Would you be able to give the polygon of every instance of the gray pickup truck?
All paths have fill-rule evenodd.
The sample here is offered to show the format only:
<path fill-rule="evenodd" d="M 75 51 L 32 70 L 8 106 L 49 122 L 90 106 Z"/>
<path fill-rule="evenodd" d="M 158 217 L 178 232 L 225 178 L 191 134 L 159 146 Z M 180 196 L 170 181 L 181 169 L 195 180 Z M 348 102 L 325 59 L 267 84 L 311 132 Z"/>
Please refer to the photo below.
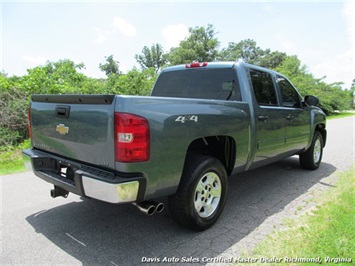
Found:
<path fill-rule="evenodd" d="M 299 155 L 301 167 L 312 170 L 319 168 L 326 139 L 326 115 L 317 107 L 318 99 L 314 96 L 307 96 L 303 99 L 286 77 L 274 71 L 241 62 L 224 62 L 194 63 L 166 68 L 161 71 L 150 96 L 90 95 L 32 95 L 29 112 L 29 128 L 33 147 L 23 151 L 26 166 L 42 179 L 54 185 L 50 193 L 52 197 L 67 196 L 69 192 L 88 198 L 92 198 L 111 203 L 132 203 L 147 214 L 163 211 L 164 205 L 158 200 L 167 197 L 171 215 L 176 222 L 193 230 L 206 230 L 215 223 L 223 210 L 227 196 L 229 176 L 271 163 L 293 155 Z"/>

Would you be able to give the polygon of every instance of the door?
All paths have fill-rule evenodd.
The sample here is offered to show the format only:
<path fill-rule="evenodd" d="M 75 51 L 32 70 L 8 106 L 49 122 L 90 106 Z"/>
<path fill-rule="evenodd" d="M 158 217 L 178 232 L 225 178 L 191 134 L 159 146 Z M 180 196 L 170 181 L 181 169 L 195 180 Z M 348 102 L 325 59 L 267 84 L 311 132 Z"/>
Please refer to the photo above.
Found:
<path fill-rule="evenodd" d="M 309 141 L 310 133 L 310 114 L 302 108 L 301 98 L 298 92 L 288 80 L 284 77 L 277 75 L 276 80 L 280 91 L 281 97 L 281 103 L 283 110 L 283 114 L 286 119 L 286 136 L 285 143 L 287 150 L 291 152 L 294 151 L 300 150 L 306 147 Z"/>
<path fill-rule="evenodd" d="M 256 142 L 254 162 L 254 166 L 259 166 L 268 163 L 276 158 L 278 155 L 283 153 L 285 149 L 285 139 L 286 121 L 282 109 L 279 105 L 274 82 L 270 73 L 250 68 L 250 76 L 256 103 L 254 103 L 256 131 Z"/>

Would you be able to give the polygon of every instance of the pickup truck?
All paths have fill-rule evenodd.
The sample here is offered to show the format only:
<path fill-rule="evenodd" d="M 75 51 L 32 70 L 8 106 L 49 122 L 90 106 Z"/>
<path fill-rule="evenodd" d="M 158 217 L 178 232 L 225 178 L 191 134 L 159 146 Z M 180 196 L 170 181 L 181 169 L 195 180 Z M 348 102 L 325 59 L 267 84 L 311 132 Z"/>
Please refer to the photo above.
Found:
<path fill-rule="evenodd" d="M 300 165 L 304 168 L 313 170 L 319 168 L 326 140 L 326 117 L 322 110 L 316 106 L 320 100 L 314 96 L 307 96 L 303 99 L 288 79 L 280 73 L 260 67 L 241 62 L 194 62 L 190 64 L 168 67 L 162 70 L 158 77 L 150 96 L 94 95 L 32 95 L 29 110 L 29 126 L 32 148 L 23 151 L 25 165 L 38 177 L 54 185 L 50 193 L 53 198 L 59 196 L 67 197 L 69 192 L 82 196 L 116 204 L 132 203 L 148 215 L 164 210 L 163 199 L 167 197 L 171 217 L 182 226 L 195 230 L 205 230 L 214 224 L 220 216 L 226 201 L 228 189 L 228 177 L 295 155 L 299 155 Z"/>

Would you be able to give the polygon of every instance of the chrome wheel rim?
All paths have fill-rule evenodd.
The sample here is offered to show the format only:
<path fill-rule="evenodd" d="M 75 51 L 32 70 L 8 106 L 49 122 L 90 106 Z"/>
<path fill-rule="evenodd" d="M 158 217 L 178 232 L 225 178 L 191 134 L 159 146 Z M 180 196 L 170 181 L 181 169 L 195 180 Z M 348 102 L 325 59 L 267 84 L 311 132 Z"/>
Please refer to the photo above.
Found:
<path fill-rule="evenodd" d="M 218 207 L 221 198 L 222 190 L 221 182 L 219 177 L 216 173 L 212 172 L 208 172 L 202 176 L 197 185 L 194 195 L 194 205 L 196 213 L 202 218 L 207 218 L 214 214 Z"/>
<path fill-rule="evenodd" d="M 320 160 L 321 155 L 321 151 L 322 147 L 321 146 L 321 142 L 319 138 L 317 138 L 316 143 L 315 141 L 314 148 L 313 157 L 314 163 L 318 163 Z"/>

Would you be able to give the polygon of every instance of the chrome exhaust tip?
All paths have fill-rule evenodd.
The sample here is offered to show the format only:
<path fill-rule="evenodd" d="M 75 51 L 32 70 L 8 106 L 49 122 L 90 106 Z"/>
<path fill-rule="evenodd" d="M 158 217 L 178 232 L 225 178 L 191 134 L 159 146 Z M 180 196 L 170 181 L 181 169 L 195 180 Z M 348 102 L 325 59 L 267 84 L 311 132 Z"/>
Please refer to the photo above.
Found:
<path fill-rule="evenodd" d="M 156 209 L 156 213 L 161 213 L 164 209 L 165 206 L 163 205 L 165 204 L 160 202 L 154 201 L 151 203 L 154 204 Z"/>
<path fill-rule="evenodd" d="M 135 205 L 139 210 L 145 214 L 150 216 L 153 215 L 156 211 L 156 206 L 150 202 L 146 201 L 148 202 L 133 203 L 133 205 Z"/>

